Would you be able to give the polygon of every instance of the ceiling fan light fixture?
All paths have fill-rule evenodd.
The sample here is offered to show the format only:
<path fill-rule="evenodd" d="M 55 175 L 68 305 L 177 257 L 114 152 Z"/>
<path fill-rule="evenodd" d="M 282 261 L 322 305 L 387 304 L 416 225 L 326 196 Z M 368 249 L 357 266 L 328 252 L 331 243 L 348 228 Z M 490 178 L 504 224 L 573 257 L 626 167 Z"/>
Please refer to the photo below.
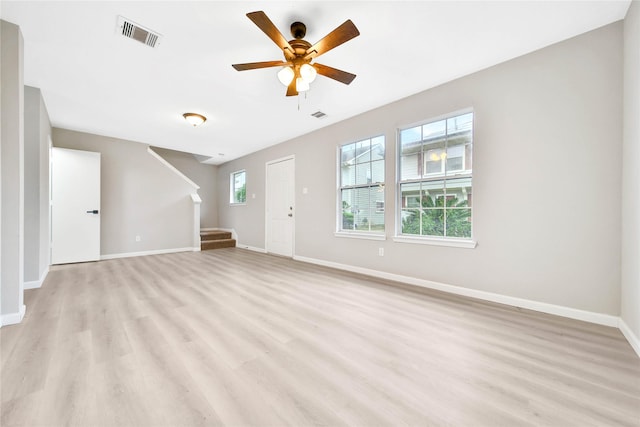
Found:
<path fill-rule="evenodd" d="M 289 86 L 291 83 L 294 77 L 294 70 L 290 67 L 283 67 L 277 74 L 279 81 L 285 86 Z"/>
<path fill-rule="evenodd" d="M 317 71 L 316 70 L 312 65 L 308 64 L 303 64 L 300 68 L 300 76 L 308 83 L 312 83 L 315 79 L 317 75 Z"/>
<path fill-rule="evenodd" d="M 308 91 L 310 87 L 308 82 L 303 78 L 299 76 L 296 80 L 296 90 L 297 92 L 301 92 Z"/>
<path fill-rule="evenodd" d="M 195 113 L 184 113 L 183 116 L 186 121 L 193 126 L 196 127 L 202 124 L 207 120 L 205 116 Z"/>

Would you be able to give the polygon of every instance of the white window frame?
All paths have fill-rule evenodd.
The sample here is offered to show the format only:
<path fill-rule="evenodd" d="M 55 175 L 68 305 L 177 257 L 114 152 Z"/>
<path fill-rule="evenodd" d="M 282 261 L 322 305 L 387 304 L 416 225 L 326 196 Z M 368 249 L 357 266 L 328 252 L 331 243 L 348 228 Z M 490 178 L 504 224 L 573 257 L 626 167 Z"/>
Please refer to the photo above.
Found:
<path fill-rule="evenodd" d="M 373 182 L 370 176 L 366 184 L 359 184 L 347 186 L 342 186 L 342 163 L 341 156 L 343 147 L 360 142 L 373 140 L 381 137 L 384 143 L 385 153 L 382 160 L 384 168 L 383 175 L 386 179 L 386 169 L 387 149 L 386 138 L 384 134 L 379 134 L 373 136 L 342 144 L 337 147 L 336 154 L 337 161 L 336 174 L 337 193 L 336 212 L 336 232 L 333 234 L 338 237 L 356 238 L 374 240 L 385 240 L 387 225 L 384 217 L 385 213 L 377 210 L 377 204 L 374 213 L 383 213 L 383 223 L 385 227 L 385 231 L 353 230 L 345 230 L 342 228 L 343 222 L 342 214 L 343 210 L 342 205 L 342 190 L 346 189 L 365 188 L 382 188 L 384 192 L 385 185 L 385 181 L 379 182 Z M 369 163 L 373 163 L 370 159 Z"/>
<path fill-rule="evenodd" d="M 229 202 L 231 206 L 237 206 L 246 204 L 246 186 L 247 182 L 246 175 L 246 171 L 247 170 L 243 169 L 230 173 L 230 197 Z M 235 187 L 235 176 L 241 173 L 244 174 L 245 197 L 245 201 L 236 201 L 235 196 L 237 190 Z"/>
<path fill-rule="evenodd" d="M 395 234 L 393 238 L 394 242 L 465 248 L 474 248 L 478 245 L 474 239 L 473 212 L 471 219 L 472 223 L 471 228 L 471 238 L 465 238 L 442 236 L 417 235 L 409 234 L 402 234 L 402 214 L 403 198 L 401 189 L 401 185 L 407 183 L 424 181 L 424 178 L 401 181 L 401 175 L 402 148 L 400 135 L 403 130 L 425 125 L 443 120 L 470 113 L 474 114 L 472 133 L 472 147 L 475 142 L 474 134 L 475 132 L 475 114 L 472 108 L 457 111 L 416 123 L 409 124 L 397 129 L 396 136 L 396 201 L 395 224 Z M 445 167 L 446 157 L 442 160 L 442 166 L 441 173 L 422 174 L 425 177 L 433 178 L 441 176 L 444 180 L 449 179 L 445 175 Z M 423 171 L 426 171 L 426 158 L 422 158 L 422 163 Z M 463 172 L 466 165 L 465 159 L 463 154 Z M 473 171 L 470 176 L 473 177 Z M 450 179 L 455 178 L 453 175 Z"/>

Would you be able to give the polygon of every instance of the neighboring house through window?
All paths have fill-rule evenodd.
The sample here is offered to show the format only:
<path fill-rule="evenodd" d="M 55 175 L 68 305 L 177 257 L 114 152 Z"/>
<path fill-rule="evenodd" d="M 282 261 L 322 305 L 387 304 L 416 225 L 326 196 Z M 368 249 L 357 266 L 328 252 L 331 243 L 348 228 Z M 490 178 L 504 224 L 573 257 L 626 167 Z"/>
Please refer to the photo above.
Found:
<path fill-rule="evenodd" d="M 472 149 L 473 113 L 465 113 L 399 130 L 399 203 L 398 216 L 400 235 L 446 237 L 472 239 Z"/>
<path fill-rule="evenodd" d="M 338 231 L 375 233 L 382 234 L 385 228 L 384 219 L 384 205 L 385 141 L 383 135 L 340 146 L 338 155 L 339 167 L 339 207 Z"/>
<path fill-rule="evenodd" d="M 246 201 L 246 174 L 244 170 L 230 173 L 230 204 L 244 204 Z"/>

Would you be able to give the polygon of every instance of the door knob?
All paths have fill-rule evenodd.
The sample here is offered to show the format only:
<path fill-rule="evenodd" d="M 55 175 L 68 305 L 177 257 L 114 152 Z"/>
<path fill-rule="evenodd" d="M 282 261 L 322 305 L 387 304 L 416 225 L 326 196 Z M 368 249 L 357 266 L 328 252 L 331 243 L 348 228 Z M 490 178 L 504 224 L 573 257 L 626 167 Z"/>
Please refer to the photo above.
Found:
<path fill-rule="evenodd" d="M 89 210 L 85 212 L 87 213 L 94 214 L 98 214 L 99 212 L 99 210 Z"/>

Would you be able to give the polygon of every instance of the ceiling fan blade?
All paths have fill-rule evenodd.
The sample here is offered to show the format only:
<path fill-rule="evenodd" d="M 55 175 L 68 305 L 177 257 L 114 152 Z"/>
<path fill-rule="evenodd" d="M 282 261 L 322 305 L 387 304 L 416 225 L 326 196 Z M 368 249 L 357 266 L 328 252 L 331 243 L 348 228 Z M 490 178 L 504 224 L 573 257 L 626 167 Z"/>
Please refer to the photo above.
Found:
<path fill-rule="evenodd" d="M 360 34 L 358 30 L 351 20 L 347 20 L 322 39 L 308 49 L 304 58 L 306 60 L 317 57 L 342 44 L 356 37 Z"/>
<path fill-rule="evenodd" d="M 345 84 L 347 85 L 351 83 L 357 75 L 350 73 L 318 63 L 314 63 L 313 65 L 319 74 L 330 78 Z"/>
<path fill-rule="evenodd" d="M 272 67 L 281 66 L 286 66 L 291 64 L 283 61 L 265 61 L 263 62 L 246 63 L 240 64 L 233 64 L 232 67 L 238 71 L 242 71 L 256 69 Z"/>
<path fill-rule="evenodd" d="M 282 49 L 287 59 L 292 59 L 295 55 L 293 48 L 273 23 L 263 11 L 249 12 L 246 16 L 256 24 L 264 33 Z"/>
<path fill-rule="evenodd" d="M 296 79 L 294 78 L 287 88 L 286 96 L 294 96 L 298 95 L 298 91 L 296 89 Z"/>

